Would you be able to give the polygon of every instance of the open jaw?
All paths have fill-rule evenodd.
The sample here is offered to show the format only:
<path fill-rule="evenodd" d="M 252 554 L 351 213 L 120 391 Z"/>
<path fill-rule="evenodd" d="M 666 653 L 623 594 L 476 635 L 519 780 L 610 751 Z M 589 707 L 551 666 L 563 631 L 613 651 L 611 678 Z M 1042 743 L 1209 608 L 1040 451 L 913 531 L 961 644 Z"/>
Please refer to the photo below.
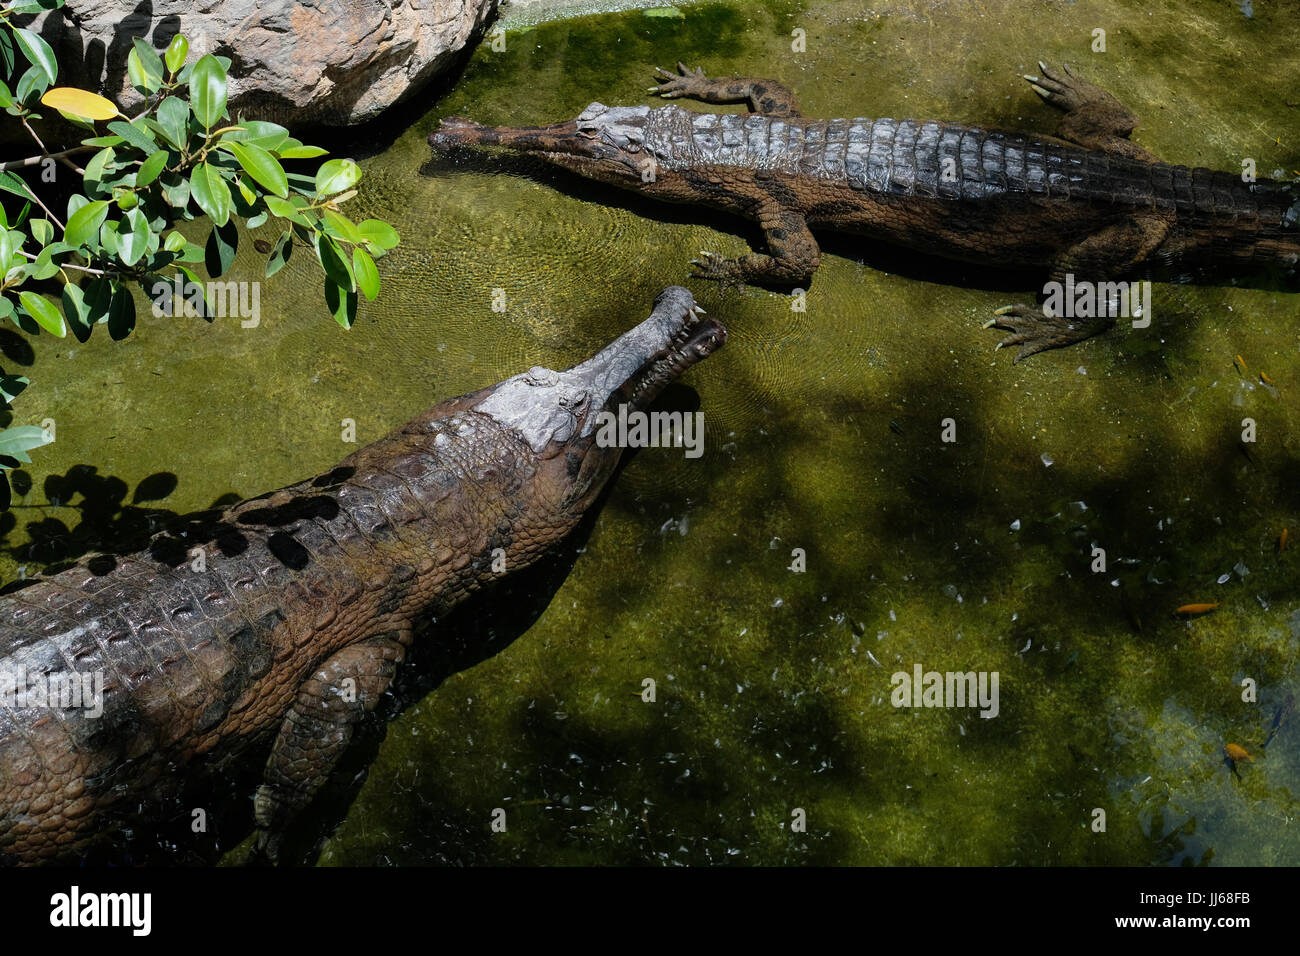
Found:
<path fill-rule="evenodd" d="M 630 409 L 642 409 L 649 405 L 666 385 L 722 346 L 727 338 L 726 329 L 712 318 L 702 318 L 703 312 L 686 289 L 675 285 L 661 292 L 650 317 L 615 340 L 599 353 L 568 371 L 589 386 L 595 408 L 610 408 L 626 403 Z"/>

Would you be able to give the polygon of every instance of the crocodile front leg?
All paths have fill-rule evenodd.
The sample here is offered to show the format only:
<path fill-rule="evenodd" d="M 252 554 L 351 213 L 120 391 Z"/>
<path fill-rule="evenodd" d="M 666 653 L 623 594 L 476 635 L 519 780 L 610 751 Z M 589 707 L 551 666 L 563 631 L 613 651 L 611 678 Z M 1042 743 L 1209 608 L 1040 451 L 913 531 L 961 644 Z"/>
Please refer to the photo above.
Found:
<path fill-rule="evenodd" d="M 255 822 L 258 828 L 254 852 L 276 863 L 282 827 L 310 802 L 325 781 L 350 742 L 356 722 L 375 707 L 393 679 L 410 640 L 409 632 L 379 636 L 345 647 L 328 658 L 299 689 L 298 696 L 284 720 L 268 760 L 263 782 L 254 798 Z"/>
<path fill-rule="evenodd" d="M 687 97 L 709 103 L 722 104 L 746 102 L 751 112 L 772 116 L 794 117 L 800 114 L 793 94 L 786 86 L 771 80 L 752 78 L 735 78 L 728 80 L 709 79 L 700 68 L 691 70 L 679 61 L 677 75 L 658 67 L 655 79 L 661 85 L 647 90 L 667 98 Z"/>
<path fill-rule="evenodd" d="M 1150 162 L 1160 162 L 1156 157 L 1128 139 L 1138 124 L 1138 118 L 1109 92 L 1076 76 L 1068 65 L 1063 63 L 1059 71 L 1050 69 L 1044 62 L 1038 61 L 1042 76 L 1023 75 L 1042 100 L 1065 112 L 1058 123 L 1056 134 L 1060 138 L 1083 147 Z"/>
<path fill-rule="evenodd" d="M 820 262 L 820 249 L 802 213 L 792 207 L 769 203 L 759 211 L 759 224 L 763 228 L 770 254 L 748 254 L 730 260 L 710 252 L 701 252 L 702 258 L 693 260 L 692 277 L 719 281 L 723 283 L 759 283 L 779 285 L 792 285 L 810 280 Z"/>
<path fill-rule="evenodd" d="M 1080 279 L 1102 282 L 1106 277 L 1128 274 L 1167 238 L 1171 224 L 1168 219 L 1157 216 L 1147 216 L 1107 226 L 1078 243 L 1064 254 L 1052 271 L 1051 280 L 1063 283 L 1068 272 Z M 1012 364 L 1043 351 L 1069 346 L 1106 331 L 1116 322 L 1111 316 L 1073 317 L 1047 314 L 1041 306 L 1014 304 L 997 310 L 994 317 L 983 328 L 997 328 L 1011 332 L 995 348 L 1021 346 Z"/>

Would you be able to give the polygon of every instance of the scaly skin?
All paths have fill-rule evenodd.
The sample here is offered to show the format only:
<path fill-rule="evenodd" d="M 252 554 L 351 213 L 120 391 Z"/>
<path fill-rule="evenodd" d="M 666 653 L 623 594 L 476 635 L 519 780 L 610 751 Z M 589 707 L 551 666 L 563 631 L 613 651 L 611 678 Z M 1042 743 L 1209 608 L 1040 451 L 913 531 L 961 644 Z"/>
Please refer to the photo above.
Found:
<path fill-rule="evenodd" d="M 769 252 L 728 259 L 706 252 L 694 262 L 694 277 L 730 282 L 807 283 L 821 261 L 813 228 L 846 231 L 948 258 L 991 266 L 1045 270 L 1055 282 L 1069 274 L 1094 282 L 1123 278 L 1154 264 L 1176 263 L 1242 274 L 1273 263 L 1292 268 L 1300 257 L 1300 201 L 1295 191 L 1269 179 L 1247 184 L 1234 174 L 1164 164 L 1127 139 L 1138 121 L 1112 96 L 1064 69 L 1026 78 L 1045 100 L 1065 112 L 1053 138 L 941 122 L 885 119 L 814 120 L 801 118 L 791 92 L 768 79 L 715 80 L 679 64 L 677 76 L 661 70 L 656 93 L 717 103 L 747 102 L 754 115 L 697 113 L 674 106 L 607 107 L 595 102 L 575 120 L 541 127 L 488 127 L 451 117 L 429 139 L 433 147 L 499 146 L 530 153 L 585 176 L 671 202 L 701 204 L 756 220 L 764 230 Z M 1111 320 L 1071 321 L 1015 305 L 989 323 L 1012 332 L 1001 344 L 1022 346 L 1016 360 L 1045 349 L 1067 345 L 1103 330 Z"/>
<path fill-rule="evenodd" d="M 175 790 L 197 759 L 217 776 L 234 762 L 266 759 L 265 779 L 253 802 L 261 849 L 274 858 L 279 834 L 296 811 L 309 802 L 347 745 L 354 724 L 384 693 L 421 620 L 442 614 L 500 575 L 491 566 L 502 553 L 508 574 L 528 566 L 572 530 L 614 469 L 621 450 L 595 445 L 594 416 L 623 402 L 642 409 L 668 381 L 726 340 L 721 325 L 696 319 L 693 298 L 682 288 L 661 293 L 652 316 L 589 360 L 564 373 L 537 368 L 479 392 L 440 404 L 324 475 L 235 506 L 222 515 L 210 542 L 186 554 L 187 544 L 157 539 L 149 552 L 115 559 L 109 572 L 83 564 L 0 598 L 0 673 L 25 688 L 30 674 L 103 675 L 103 715 L 11 698 L 0 701 L 0 855 L 9 862 L 30 863 L 75 859 L 96 837 Z"/>

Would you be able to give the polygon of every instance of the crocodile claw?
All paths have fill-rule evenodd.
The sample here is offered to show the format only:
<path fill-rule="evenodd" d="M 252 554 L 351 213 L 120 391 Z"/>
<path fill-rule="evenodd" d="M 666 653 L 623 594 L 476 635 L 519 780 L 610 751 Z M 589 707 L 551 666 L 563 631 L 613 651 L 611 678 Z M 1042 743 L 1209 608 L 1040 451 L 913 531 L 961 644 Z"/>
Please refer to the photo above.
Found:
<path fill-rule="evenodd" d="M 1065 111 L 1078 110 L 1083 104 L 1108 97 L 1103 91 L 1076 76 L 1068 65 L 1063 63 L 1059 70 L 1051 69 L 1046 63 L 1039 61 L 1040 76 L 1024 75 L 1024 79 L 1029 82 L 1035 93 L 1051 105 Z"/>
<path fill-rule="evenodd" d="M 666 98 L 675 98 L 694 95 L 708 80 L 702 68 L 698 67 L 692 70 L 679 61 L 677 65 L 678 74 L 656 67 L 656 82 L 661 85 L 647 91 L 656 93 Z"/>
<path fill-rule="evenodd" d="M 994 349 L 1012 346 L 1021 346 L 1013 360 L 1013 364 L 1039 352 L 1067 346 L 1097 334 L 1109 326 L 1109 322 L 1087 322 L 1047 313 L 1040 307 L 1014 303 L 995 310 L 995 317 L 982 325 L 985 329 L 998 328 L 1012 333 L 1001 340 Z"/>
<path fill-rule="evenodd" d="M 733 262 L 724 257 L 706 250 L 702 250 L 699 259 L 692 259 L 690 263 L 694 268 L 691 277 L 718 281 L 725 281 L 734 278 Z"/>

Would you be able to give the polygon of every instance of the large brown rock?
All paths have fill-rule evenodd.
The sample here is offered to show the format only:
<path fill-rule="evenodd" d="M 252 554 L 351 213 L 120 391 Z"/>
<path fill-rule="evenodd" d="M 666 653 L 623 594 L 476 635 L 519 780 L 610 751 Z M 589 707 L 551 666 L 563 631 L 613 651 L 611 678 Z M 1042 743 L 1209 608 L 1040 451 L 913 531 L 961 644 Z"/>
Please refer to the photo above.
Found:
<path fill-rule="evenodd" d="M 179 31 L 190 40 L 191 60 L 203 51 L 231 57 L 230 111 L 295 127 L 310 124 L 345 126 L 369 120 L 413 93 L 442 71 L 495 13 L 497 0 L 140 0 L 68 0 L 64 8 L 42 16 L 34 26 L 54 48 L 60 60 L 60 82 L 102 92 L 128 113 L 142 101 L 126 79 L 126 58 L 137 35 L 161 52 Z"/>

